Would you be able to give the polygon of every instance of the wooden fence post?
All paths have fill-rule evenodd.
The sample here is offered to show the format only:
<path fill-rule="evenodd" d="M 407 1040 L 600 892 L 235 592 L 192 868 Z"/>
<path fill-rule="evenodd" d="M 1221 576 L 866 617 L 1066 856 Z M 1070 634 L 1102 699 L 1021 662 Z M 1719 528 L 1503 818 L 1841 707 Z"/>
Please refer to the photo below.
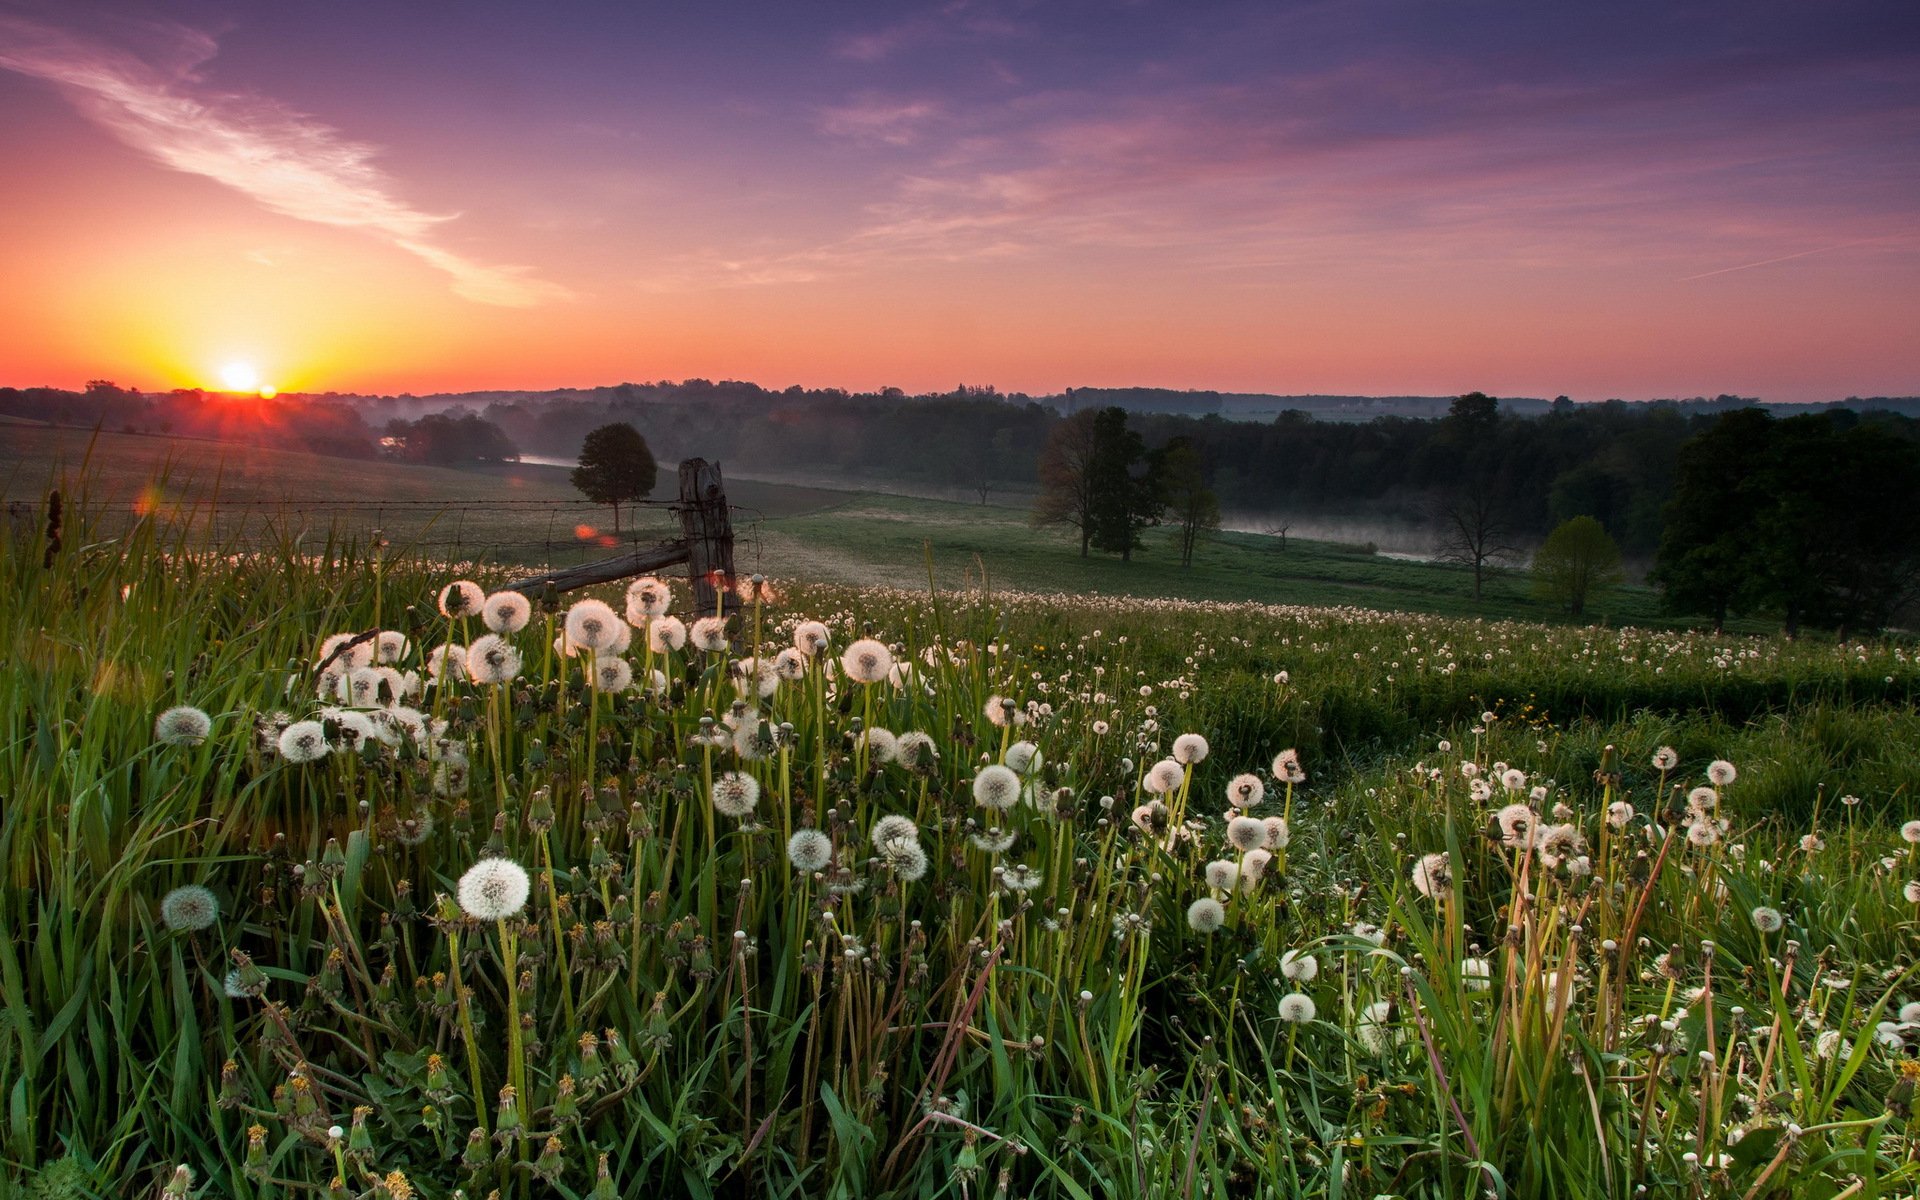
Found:
<path fill-rule="evenodd" d="M 679 477 L 679 497 L 673 508 L 680 518 L 687 555 L 688 573 L 694 594 L 694 612 L 698 615 L 735 612 L 740 604 L 734 588 L 733 533 L 719 465 L 697 457 L 681 462 Z"/>
<path fill-rule="evenodd" d="M 739 599 L 733 588 L 733 532 L 719 465 L 696 458 L 680 463 L 678 499 L 669 506 L 681 521 L 682 537 L 622 555 L 515 581 L 507 587 L 525 594 L 560 593 L 654 571 L 685 562 L 695 598 L 691 617 L 738 611 Z"/>

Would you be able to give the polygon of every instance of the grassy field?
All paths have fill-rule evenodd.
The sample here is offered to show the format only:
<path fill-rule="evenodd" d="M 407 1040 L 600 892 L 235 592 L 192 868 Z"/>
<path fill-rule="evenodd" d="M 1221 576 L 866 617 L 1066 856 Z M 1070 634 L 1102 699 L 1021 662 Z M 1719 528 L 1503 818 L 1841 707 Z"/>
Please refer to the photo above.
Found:
<path fill-rule="evenodd" d="M 1402 560 L 1328 543 L 1225 532 L 1204 542 L 1191 569 L 1180 568 L 1172 529 L 1149 530 L 1146 547 L 1128 564 L 1103 554 L 1081 559 L 1073 530 L 1031 528 L 1022 509 L 734 479 L 727 482 L 738 534 L 737 567 L 775 577 L 858 584 L 925 585 L 930 570 L 943 587 L 977 582 L 1021 590 L 1293 604 L 1352 605 L 1421 613 L 1555 619 L 1554 608 L 1533 598 L 1524 571 L 1494 570 L 1479 603 L 1472 600 L 1470 572 L 1456 565 Z M 611 511 L 581 502 L 560 467 L 521 465 L 462 470 L 341 459 L 150 437 L 40 427 L 23 431 L 0 450 L 0 476 L 8 500 L 36 500 L 49 485 L 51 463 L 70 470 L 86 463 L 91 499 L 123 513 L 138 511 L 192 519 L 207 537 L 264 545 L 305 531 L 308 544 L 329 534 L 360 538 L 375 527 L 398 546 L 420 548 L 444 557 L 548 567 L 608 554 Z M 1603 598 L 1592 607 L 1593 618 L 1612 624 L 1664 624 L 1651 591 L 1629 586 Z M 627 515 L 623 538 L 645 542 L 673 534 L 672 520 L 662 509 Z M 674 481 L 664 472 L 655 500 L 670 499 Z"/>
<path fill-rule="evenodd" d="M 1900 642 L 1798 642 L 1267 604 L 786 581 L 704 645 L 611 586 L 564 612 L 444 609 L 447 565 L 396 545 L 206 547 L 190 506 L 75 511 L 49 566 L 33 521 L 0 526 L 0 1099 L 0 1195 L 280 1197 L 1099 1197 L 1908 1197 L 1920 1183 L 1920 967 L 1920 663 Z M 825 542 L 911 577 L 928 525 L 957 560 L 981 514 L 893 500 L 784 495 L 769 523 L 800 555 Z M 332 635 L 383 630 L 357 649 Z"/>

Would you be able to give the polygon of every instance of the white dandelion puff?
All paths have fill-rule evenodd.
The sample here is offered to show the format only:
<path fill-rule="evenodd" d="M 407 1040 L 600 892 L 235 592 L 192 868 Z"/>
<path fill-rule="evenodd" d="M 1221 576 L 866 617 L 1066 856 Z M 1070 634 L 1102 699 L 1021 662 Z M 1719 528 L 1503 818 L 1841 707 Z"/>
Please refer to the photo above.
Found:
<path fill-rule="evenodd" d="M 603 601 L 589 598 L 578 601 L 569 607 L 564 622 L 564 631 L 569 645 L 576 649 L 599 651 L 611 649 L 618 636 L 618 629 L 623 623 L 611 607 Z"/>
<path fill-rule="evenodd" d="M 626 612 L 629 623 L 637 627 L 643 626 L 648 622 L 667 613 L 672 605 L 672 594 L 669 585 L 656 577 L 646 576 L 629 583 L 626 593 Z"/>
<path fill-rule="evenodd" d="M 1142 788 L 1150 794 L 1159 795 L 1169 794 L 1178 788 L 1185 778 L 1185 768 L 1178 762 L 1170 758 L 1157 761 L 1147 772 L 1142 781 Z"/>
<path fill-rule="evenodd" d="M 1260 804 L 1264 798 L 1264 785 L 1257 775 L 1244 773 L 1233 778 L 1227 785 L 1226 794 L 1229 804 L 1238 809 L 1250 809 Z"/>
<path fill-rule="evenodd" d="M 526 905 L 531 888 L 528 872 L 517 863 L 503 857 L 489 857 L 480 860 L 460 878 L 457 888 L 458 904 L 469 916 L 479 921 L 501 921 L 517 915 Z"/>
<path fill-rule="evenodd" d="M 1224 908 L 1220 902 L 1209 897 L 1204 897 L 1195 901 L 1188 907 L 1186 915 L 1189 926 L 1194 932 L 1204 935 L 1212 934 L 1217 931 L 1224 925 L 1226 916 Z"/>
<path fill-rule="evenodd" d="M 489 634 L 477 638 L 468 648 L 466 660 L 466 674 L 473 682 L 484 685 L 501 684 L 516 678 L 520 674 L 522 663 L 519 651 L 499 635 Z"/>
<path fill-rule="evenodd" d="M 277 742 L 280 755 L 286 762 L 298 764 L 315 761 L 327 755 L 330 750 L 322 724 L 317 721 L 308 720 L 291 723 L 281 733 Z"/>
<path fill-rule="evenodd" d="M 624 659 L 616 657 L 601 657 L 596 659 L 591 677 L 594 689 L 600 693 L 616 694 L 626 691 L 633 683 L 633 671 L 631 665 Z"/>
<path fill-rule="evenodd" d="M 727 772 L 715 778 L 712 785 L 711 799 L 714 810 L 730 818 L 743 818 L 753 811 L 759 799 L 761 791 L 759 782 L 751 775 L 741 772 Z"/>
<path fill-rule="evenodd" d="M 710 654 L 723 653 L 728 647 L 728 637 L 725 618 L 716 616 L 707 616 L 696 619 L 689 632 L 689 640 L 697 649 Z"/>
<path fill-rule="evenodd" d="M 482 620 L 488 630 L 496 634 L 506 635 L 520 631 L 530 622 L 533 605 L 523 593 L 508 590 L 494 593 L 486 598 L 481 609 Z"/>
<path fill-rule="evenodd" d="M 440 613 L 451 618 L 477 614 L 485 599 L 485 594 L 477 584 L 466 580 L 457 580 L 444 587 L 438 595 L 437 603 Z"/>
<path fill-rule="evenodd" d="M 841 655 L 841 666 L 847 677 L 861 684 L 874 684 L 886 679 L 893 665 L 893 654 L 883 643 L 871 638 L 862 638 L 851 643 Z"/>
<path fill-rule="evenodd" d="M 163 744 L 189 747 L 201 745 L 211 733 L 212 724 L 209 716 L 199 708 L 184 705 L 169 708 L 160 713 L 155 722 L 154 738 Z"/>
<path fill-rule="evenodd" d="M 677 652 L 687 644 L 688 630 L 683 622 L 673 616 L 662 616 L 650 622 L 647 628 L 648 644 L 653 653 L 660 654 Z"/>
<path fill-rule="evenodd" d="M 1737 770 L 1731 762 L 1724 760 L 1714 760 L 1708 767 L 1707 774 L 1710 781 L 1717 787 L 1724 787 L 1734 782 L 1737 777 Z"/>
<path fill-rule="evenodd" d="M 1172 759 L 1183 765 L 1197 764 L 1206 758 L 1210 750 L 1209 743 L 1205 737 L 1197 733 L 1184 733 L 1175 738 L 1172 747 Z"/>
<path fill-rule="evenodd" d="M 983 807 L 996 810 L 1011 809 L 1019 800 L 1022 786 L 1019 776 L 1009 767 L 999 764 L 991 764 L 982 768 L 975 778 L 972 789 L 976 803 Z"/>
<path fill-rule="evenodd" d="M 1297 984 L 1310 983 L 1317 977 L 1319 968 L 1317 959 L 1309 953 L 1298 950 L 1289 950 L 1284 952 L 1280 960 L 1280 970 L 1285 978 Z"/>
<path fill-rule="evenodd" d="M 163 922 L 169 929 L 179 932 L 192 932 L 206 929 L 218 919 L 220 909 L 218 899 L 211 890 L 203 886 L 190 884 L 177 887 L 164 894 L 160 904 L 160 915 Z"/>
<path fill-rule="evenodd" d="M 1299 1024 L 1313 1021 L 1317 1014 L 1316 1004 L 1307 994 L 1295 992 L 1282 998 L 1278 1006 L 1278 1015 L 1282 1021 L 1292 1024 Z"/>
<path fill-rule="evenodd" d="M 795 870 L 806 875 L 824 869 L 832 858 L 833 848 L 830 836 L 818 829 L 806 828 L 797 831 L 788 839 L 786 851 L 790 863 Z"/>
<path fill-rule="evenodd" d="M 816 620 L 801 621 L 795 628 L 793 635 L 793 647 L 800 654 L 810 659 L 826 651 L 830 644 L 830 634 L 825 624 Z"/>
<path fill-rule="evenodd" d="M 1257 817 L 1237 816 L 1228 821 L 1226 833 L 1228 841 L 1236 848 L 1244 852 L 1264 847 L 1267 839 L 1267 830 L 1265 822 Z"/>
<path fill-rule="evenodd" d="M 1432 899 L 1439 899 L 1451 889 L 1453 881 L 1453 870 L 1449 856 L 1444 851 L 1424 855 L 1413 868 L 1411 878 L 1413 885 L 1423 896 Z"/>

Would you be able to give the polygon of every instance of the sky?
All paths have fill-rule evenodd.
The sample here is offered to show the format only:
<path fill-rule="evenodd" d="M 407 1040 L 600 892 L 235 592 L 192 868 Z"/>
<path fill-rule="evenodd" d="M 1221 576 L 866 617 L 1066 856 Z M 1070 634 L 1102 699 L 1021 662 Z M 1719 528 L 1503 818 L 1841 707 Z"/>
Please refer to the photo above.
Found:
<path fill-rule="evenodd" d="M 1529 0 L 755 2 L 318 2 L 0 0 L 0 385 L 217 387 L 230 376 L 283 390 L 429 393 L 699 378 L 918 392 L 981 384 L 1038 394 L 1082 386 L 1146 386 L 1288 393 L 1653 397 L 1732 393 L 1785 402 L 1920 393 L 1920 6 L 1909 0 L 1545 3 Z"/>

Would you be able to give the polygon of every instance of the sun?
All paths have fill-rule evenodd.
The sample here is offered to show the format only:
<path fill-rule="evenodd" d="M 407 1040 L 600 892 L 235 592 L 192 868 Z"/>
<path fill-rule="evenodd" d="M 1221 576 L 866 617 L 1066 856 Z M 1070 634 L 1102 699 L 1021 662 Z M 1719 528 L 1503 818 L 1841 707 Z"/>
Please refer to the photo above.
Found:
<path fill-rule="evenodd" d="M 223 367 L 221 371 L 222 382 L 228 390 L 238 392 L 256 391 L 260 387 L 258 371 L 250 363 L 240 362 L 232 362 Z"/>
<path fill-rule="evenodd" d="M 226 391 L 238 393 L 257 393 L 261 398 L 270 399 L 277 395 L 275 387 L 261 383 L 259 372 L 251 363 L 236 361 L 228 364 L 221 369 L 220 376 Z"/>

